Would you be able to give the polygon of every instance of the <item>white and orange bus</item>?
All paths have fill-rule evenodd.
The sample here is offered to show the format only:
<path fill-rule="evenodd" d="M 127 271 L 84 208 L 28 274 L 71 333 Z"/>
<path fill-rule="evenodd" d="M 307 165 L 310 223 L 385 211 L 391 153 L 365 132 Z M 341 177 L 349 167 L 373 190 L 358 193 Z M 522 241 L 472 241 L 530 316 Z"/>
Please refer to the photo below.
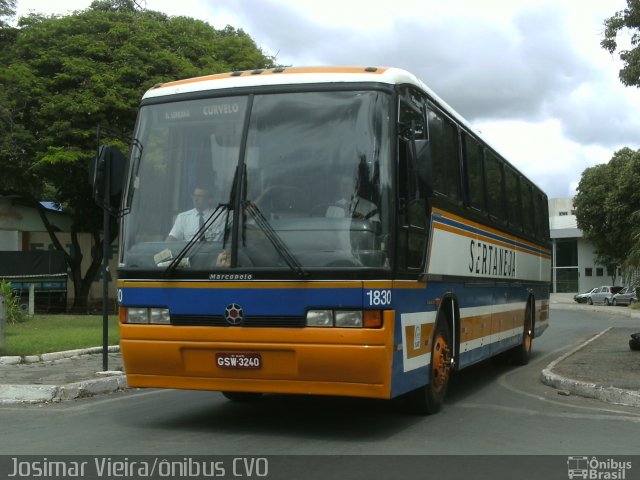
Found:
<path fill-rule="evenodd" d="M 533 340 L 548 326 L 550 259 L 546 195 L 491 147 L 459 115 L 413 75 L 401 69 L 377 67 L 317 67 L 240 71 L 161 84 L 150 89 L 142 99 L 123 197 L 128 214 L 122 219 L 118 279 L 121 349 L 129 386 L 221 391 L 231 400 L 257 399 L 264 393 L 307 394 L 399 399 L 408 409 L 421 413 L 433 413 L 442 407 L 451 372 L 504 352 L 517 363 L 527 363 Z M 169 236 L 177 216 L 193 208 L 194 188 L 207 198 L 206 219 L 182 239 Z"/>

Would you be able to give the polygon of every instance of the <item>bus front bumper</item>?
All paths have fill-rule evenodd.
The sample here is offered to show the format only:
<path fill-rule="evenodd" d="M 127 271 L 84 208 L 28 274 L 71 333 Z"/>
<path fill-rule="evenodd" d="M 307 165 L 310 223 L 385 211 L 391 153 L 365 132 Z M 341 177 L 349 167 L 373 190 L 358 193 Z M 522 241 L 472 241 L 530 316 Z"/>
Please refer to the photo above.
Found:
<path fill-rule="evenodd" d="M 393 355 L 393 312 L 389 311 L 384 314 L 383 327 L 378 329 L 320 328 L 253 328 L 215 327 L 186 327 L 155 325 L 120 324 L 121 349 L 128 385 L 132 387 L 145 387 L 246 392 L 330 395 L 377 398 L 390 398 Z M 241 365 L 235 365 L 230 359 L 244 359 Z"/>

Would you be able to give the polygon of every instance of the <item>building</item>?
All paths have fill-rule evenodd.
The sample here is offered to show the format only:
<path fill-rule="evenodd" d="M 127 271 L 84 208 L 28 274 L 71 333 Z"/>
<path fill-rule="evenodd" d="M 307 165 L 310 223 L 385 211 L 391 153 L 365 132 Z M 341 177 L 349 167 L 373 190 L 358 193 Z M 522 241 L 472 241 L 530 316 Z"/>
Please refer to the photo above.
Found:
<path fill-rule="evenodd" d="M 593 245 L 584 240 L 582 231 L 578 228 L 572 199 L 549 199 L 549 212 L 550 234 L 552 242 L 553 259 L 552 264 L 552 293 L 570 293 L 585 292 L 602 285 L 621 285 L 622 279 L 617 271 L 609 271 L 605 267 L 594 264 L 595 254 Z"/>
<path fill-rule="evenodd" d="M 0 251 L 8 254 L 5 258 L 13 258 L 10 254 L 20 252 L 38 252 L 45 253 L 56 250 L 37 210 L 31 206 L 18 195 L 4 195 L 0 194 Z M 5 272 L 5 280 L 10 281 L 13 288 L 21 294 L 21 302 L 25 302 L 30 284 L 35 283 L 36 310 L 45 310 L 53 303 L 59 304 L 58 300 L 52 303 L 51 294 L 64 292 L 67 306 L 74 301 L 74 289 L 69 279 L 64 278 L 64 286 L 60 285 L 61 279 L 41 275 L 41 278 L 29 276 L 29 262 L 21 262 L 25 267 L 24 275 L 19 275 L 11 265 L 4 265 L 5 269 L 11 267 L 9 272 Z M 50 205 L 44 204 L 48 221 L 54 226 L 59 240 L 68 250 L 71 246 L 71 237 L 70 233 L 72 220 L 69 216 Z M 92 284 L 89 295 L 90 304 L 102 303 L 102 281 L 99 275 Z M 83 252 L 89 252 L 92 245 L 92 236 L 87 233 L 81 233 L 78 238 Z M 115 271 L 117 259 L 117 245 L 113 244 L 110 271 Z M 90 260 L 86 254 L 83 259 L 82 271 L 86 273 Z M 111 281 L 109 294 L 111 298 L 115 298 L 115 284 Z M 0 268 L 0 278 L 3 272 Z"/>

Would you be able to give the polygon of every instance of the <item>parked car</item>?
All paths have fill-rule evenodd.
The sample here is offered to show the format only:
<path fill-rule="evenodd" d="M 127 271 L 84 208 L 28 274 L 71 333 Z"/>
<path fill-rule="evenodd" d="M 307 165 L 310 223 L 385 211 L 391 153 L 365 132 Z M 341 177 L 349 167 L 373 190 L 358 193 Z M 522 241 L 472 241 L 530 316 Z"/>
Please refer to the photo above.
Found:
<path fill-rule="evenodd" d="M 625 287 L 613 296 L 612 301 L 612 305 L 616 306 L 617 305 L 630 305 L 638 301 L 636 290 L 634 287 Z"/>
<path fill-rule="evenodd" d="M 595 287 L 589 291 L 584 293 L 574 295 L 574 300 L 578 303 L 587 303 L 587 301 L 590 295 L 599 289 L 599 287 Z"/>
<path fill-rule="evenodd" d="M 587 303 L 591 305 L 594 304 L 598 304 L 611 305 L 614 295 L 620 291 L 624 287 L 616 286 L 601 286 L 594 292 L 589 295 L 587 299 Z"/>

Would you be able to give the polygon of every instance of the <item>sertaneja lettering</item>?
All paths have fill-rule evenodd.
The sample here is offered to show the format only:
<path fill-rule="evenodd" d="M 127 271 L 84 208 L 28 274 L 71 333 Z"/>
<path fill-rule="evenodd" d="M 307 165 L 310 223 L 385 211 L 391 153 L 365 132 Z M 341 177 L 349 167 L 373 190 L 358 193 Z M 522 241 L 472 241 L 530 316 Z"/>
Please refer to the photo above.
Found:
<path fill-rule="evenodd" d="M 516 277 L 516 250 L 501 247 L 475 240 L 471 240 L 469 246 L 470 255 L 469 272 L 476 275 L 483 275 L 501 277 Z"/>

